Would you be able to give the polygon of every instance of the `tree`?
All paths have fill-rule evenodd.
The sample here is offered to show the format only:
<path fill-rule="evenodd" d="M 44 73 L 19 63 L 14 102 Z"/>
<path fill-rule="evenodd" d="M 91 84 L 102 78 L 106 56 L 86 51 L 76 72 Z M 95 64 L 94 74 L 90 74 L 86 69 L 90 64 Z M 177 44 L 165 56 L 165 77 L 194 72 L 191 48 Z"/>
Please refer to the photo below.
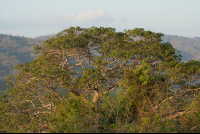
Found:
<path fill-rule="evenodd" d="M 121 110 L 127 113 L 126 108 L 130 108 L 128 114 L 130 118 L 129 123 L 135 119 L 135 113 L 139 114 L 141 110 L 153 111 L 154 114 L 158 112 L 155 111 L 165 100 L 169 93 L 168 87 L 174 82 L 170 82 L 173 70 L 177 73 L 178 65 L 185 64 L 181 62 L 181 56 L 178 51 L 174 49 L 170 43 L 161 43 L 163 34 L 146 31 L 142 28 L 138 28 L 131 30 L 124 30 L 124 32 L 116 32 L 114 28 L 94 27 L 88 28 L 72 27 L 62 31 L 55 36 L 43 42 L 43 46 L 37 45 L 35 46 L 36 54 L 40 54 L 36 59 L 29 63 L 20 64 L 15 68 L 19 70 L 18 75 L 7 78 L 8 86 L 10 86 L 9 93 L 12 97 L 10 102 L 13 106 L 14 111 L 20 113 L 25 113 L 29 116 L 44 114 L 49 121 L 48 113 L 54 113 L 55 118 L 59 116 L 57 111 L 60 107 L 61 102 L 66 99 L 70 100 L 70 96 L 69 94 L 65 95 L 58 93 L 61 91 L 65 91 L 73 96 L 81 99 L 82 101 L 95 106 L 95 112 L 98 113 L 98 108 L 99 100 L 106 94 L 108 94 L 119 88 L 125 90 L 124 95 L 118 100 L 126 105 L 121 105 Z M 99 118 L 97 118 L 96 124 L 99 129 Z M 178 77 L 179 75 L 174 75 L 174 77 Z"/>
<path fill-rule="evenodd" d="M 168 43 L 160 43 L 162 34 L 155 33 L 141 29 L 128 30 L 123 33 L 121 32 L 115 32 L 115 29 L 111 28 L 99 28 L 93 27 L 88 29 L 84 29 L 79 27 L 75 28 L 72 27 L 57 34 L 55 38 L 54 37 L 44 42 L 43 46 L 36 46 L 33 48 L 42 54 L 35 60 L 30 63 L 19 64 L 15 69 L 20 69 L 20 73 L 16 76 L 15 82 L 13 82 L 13 86 L 12 95 L 20 95 L 20 99 L 33 97 L 33 93 L 36 98 L 43 95 L 44 92 L 51 92 L 59 99 L 63 99 L 56 91 L 56 89 L 66 89 L 77 96 L 79 96 L 88 92 L 94 94 L 92 102 L 97 102 L 100 97 L 105 93 L 113 91 L 123 79 L 124 75 L 124 70 L 142 65 L 142 61 L 147 62 L 150 66 L 156 68 L 152 72 L 156 70 L 159 63 L 165 61 L 169 64 L 169 62 L 176 62 L 180 60 L 173 47 Z M 143 84 L 147 84 L 149 80 L 144 80 Z"/>

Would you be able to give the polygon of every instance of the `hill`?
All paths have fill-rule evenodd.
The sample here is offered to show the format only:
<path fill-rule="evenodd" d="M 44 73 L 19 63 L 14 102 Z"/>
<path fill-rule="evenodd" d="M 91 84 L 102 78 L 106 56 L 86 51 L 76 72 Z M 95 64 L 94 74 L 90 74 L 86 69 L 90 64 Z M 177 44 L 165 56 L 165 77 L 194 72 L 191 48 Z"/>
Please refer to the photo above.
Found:
<path fill-rule="evenodd" d="M 163 40 L 163 42 L 170 42 L 173 46 L 175 48 L 181 52 L 182 56 L 182 60 L 185 61 L 194 60 L 192 59 L 199 61 L 200 61 L 200 37 L 196 37 L 190 38 L 181 36 L 173 35 L 164 35 Z"/>
<path fill-rule="evenodd" d="M 47 40 L 48 39 L 56 35 L 57 34 L 50 34 L 48 35 L 38 36 L 33 39 L 35 39 L 41 41 Z"/>
<path fill-rule="evenodd" d="M 20 64 L 25 62 L 29 62 L 33 60 L 35 56 L 34 54 L 33 47 L 35 45 L 39 43 L 40 43 L 40 41 L 36 39 L 29 38 L 17 36 L 2 34 L 0 34 L 0 90 L 5 90 L 5 85 L 6 81 L 5 80 L 8 75 L 13 75 L 17 73 L 15 69 L 13 68 L 18 64 Z"/>

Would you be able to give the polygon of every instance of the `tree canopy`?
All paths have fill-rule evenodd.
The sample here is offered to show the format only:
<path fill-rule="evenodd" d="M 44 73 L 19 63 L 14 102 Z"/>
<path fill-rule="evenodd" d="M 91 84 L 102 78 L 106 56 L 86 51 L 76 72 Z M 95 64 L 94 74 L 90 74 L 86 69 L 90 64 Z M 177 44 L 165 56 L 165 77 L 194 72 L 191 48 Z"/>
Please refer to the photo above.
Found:
<path fill-rule="evenodd" d="M 105 127 L 111 125 L 117 125 L 117 122 L 126 123 L 127 122 L 129 126 L 137 121 L 146 120 L 147 123 L 154 122 L 153 117 L 158 118 L 159 116 L 161 121 L 174 119 L 180 115 L 193 112 L 198 115 L 199 99 L 198 86 L 194 85 L 199 78 L 200 62 L 192 60 L 186 63 L 181 61 L 181 55 L 169 42 L 163 43 L 161 38 L 164 34 L 146 31 L 142 28 L 136 28 L 132 30 L 124 30 L 124 32 L 116 32 L 114 28 L 94 27 L 88 28 L 72 27 L 62 31 L 55 36 L 34 47 L 36 54 L 40 54 L 35 60 L 22 64 L 18 64 L 15 68 L 20 72 L 18 74 L 7 78 L 9 89 L 9 96 L 6 102 L 1 103 L 8 106 L 8 111 L 4 112 L 10 117 L 14 115 L 16 119 L 23 118 L 30 126 L 23 124 L 26 122 L 20 122 L 16 129 L 23 125 L 27 127 L 19 129 L 23 132 L 26 130 L 38 132 L 39 128 L 31 127 L 31 124 L 38 124 L 37 120 L 32 118 L 39 114 L 40 124 L 48 124 L 48 130 L 55 132 L 74 132 L 75 129 L 68 130 L 64 128 L 70 120 L 80 120 L 74 118 L 76 117 L 88 122 L 81 130 L 86 127 L 88 132 L 109 131 Z M 111 100 L 107 100 L 113 91 L 117 93 L 112 106 Z M 194 103 L 196 104 L 192 110 L 186 109 Z M 200 122 L 198 120 L 192 125 L 196 125 Z M 1 117 L 5 122 L 7 118 Z M 91 125 L 96 126 L 91 130 Z M 174 132 L 182 131 L 173 129 Z M 63 124 L 59 126 L 55 122 Z M 121 130 L 123 126 L 118 126 Z M 133 131 L 128 129 L 127 132 Z M 174 88 L 178 85 L 178 89 Z M 9 130 L 4 126 L 5 130 Z M 117 132 L 117 129 L 112 130 Z"/>

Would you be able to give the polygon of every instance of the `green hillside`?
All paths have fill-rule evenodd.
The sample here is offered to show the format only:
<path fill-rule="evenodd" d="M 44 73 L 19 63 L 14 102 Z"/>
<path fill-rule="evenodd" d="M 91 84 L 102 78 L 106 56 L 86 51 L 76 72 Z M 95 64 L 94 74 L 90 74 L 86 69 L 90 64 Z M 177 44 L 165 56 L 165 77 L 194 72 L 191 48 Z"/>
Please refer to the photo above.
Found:
<path fill-rule="evenodd" d="M 17 74 L 17 71 L 13 68 L 18 64 L 20 64 L 26 62 L 30 62 L 34 59 L 35 55 L 34 56 L 33 46 L 39 43 L 40 43 L 40 41 L 36 39 L 29 38 L 17 36 L 10 35 L 0 34 L 0 90 L 5 90 L 5 85 L 6 81 L 5 80 L 8 75 L 12 75 Z"/>

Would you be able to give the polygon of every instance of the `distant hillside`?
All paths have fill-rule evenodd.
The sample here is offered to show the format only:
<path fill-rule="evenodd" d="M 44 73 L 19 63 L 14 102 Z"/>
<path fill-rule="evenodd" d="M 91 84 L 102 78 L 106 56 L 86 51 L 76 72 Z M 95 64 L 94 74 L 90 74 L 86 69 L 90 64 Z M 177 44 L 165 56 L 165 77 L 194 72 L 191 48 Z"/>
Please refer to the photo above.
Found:
<path fill-rule="evenodd" d="M 33 46 L 39 43 L 40 43 L 40 41 L 35 39 L 23 37 L 18 36 L 14 36 L 10 35 L 0 34 L 0 90 L 4 90 L 5 88 L 5 80 L 8 75 L 13 75 L 17 73 L 15 69 L 14 71 L 14 67 L 18 64 L 24 63 L 25 62 L 30 62 L 34 59 L 34 55 Z"/>
<path fill-rule="evenodd" d="M 35 39 L 41 41 L 48 40 L 50 38 L 55 36 L 57 34 L 50 34 L 48 35 L 38 36 L 33 39 Z"/>
<path fill-rule="evenodd" d="M 182 56 L 182 60 L 184 61 L 188 61 L 194 59 L 200 61 L 200 37 L 196 37 L 190 38 L 181 36 L 169 35 L 164 35 L 163 40 L 163 42 L 170 42 L 173 46 L 175 48 L 181 52 Z"/>

